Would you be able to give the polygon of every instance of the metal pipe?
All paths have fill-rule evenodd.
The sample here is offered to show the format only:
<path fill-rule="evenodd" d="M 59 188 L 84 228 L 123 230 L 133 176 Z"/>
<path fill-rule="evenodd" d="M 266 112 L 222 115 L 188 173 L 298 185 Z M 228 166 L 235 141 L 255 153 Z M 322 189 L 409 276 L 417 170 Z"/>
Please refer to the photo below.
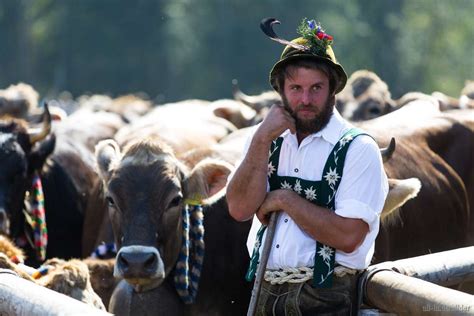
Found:
<path fill-rule="evenodd" d="M 421 256 L 394 261 L 393 263 L 393 269 L 398 272 L 405 275 L 410 276 L 443 286 L 454 286 L 469 281 L 474 281 L 474 246 L 473 246 Z"/>
<path fill-rule="evenodd" d="M 393 271 L 382 270 L 377 273 L 373 274 L 367 282 L 365 295 L 367 303 L 385 311 L 405 315 L 474 315 L 474 296 L 447 288 L 425 281 L 415 278 L 403 275 Z"/>
<path fill-rule="evenodd" d="M 50 315 L 110 315 L 110 314 L 85 304 L 79 301 L 26 280 L 19 277 L 12 270 L 0 269 L 0 315 L 21 315 L 19 316 L 39 315 L 43 316 Z"/>

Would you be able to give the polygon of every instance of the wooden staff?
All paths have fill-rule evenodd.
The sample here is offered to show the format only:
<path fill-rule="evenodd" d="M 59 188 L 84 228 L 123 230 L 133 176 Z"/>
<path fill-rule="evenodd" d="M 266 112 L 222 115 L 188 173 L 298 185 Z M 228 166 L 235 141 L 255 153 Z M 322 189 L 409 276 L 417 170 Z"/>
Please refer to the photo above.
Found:
<path fill-rule="evenodd" d="M 262 282 L 264 275 L 272 244 L 279 212 L 272 212 L 270 218 L 269 223 L 266 230 L 266 235 L 264 245 L 259 263 L 257 268 L 256 275 L 248 311 L 246 316 L 254 316 L 255 314 L 259 296 Z"/>

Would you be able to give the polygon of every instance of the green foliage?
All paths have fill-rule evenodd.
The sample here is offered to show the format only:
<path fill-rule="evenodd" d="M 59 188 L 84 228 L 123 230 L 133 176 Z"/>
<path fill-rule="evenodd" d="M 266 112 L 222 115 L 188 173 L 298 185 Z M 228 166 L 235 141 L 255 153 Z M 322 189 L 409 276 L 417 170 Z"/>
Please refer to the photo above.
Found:
<path fill-rule="evenodd" d="M 61 91 L 68 90 L 76 96 L 86 93 L 107 93 L 113 96 L 142 91 L 161 102 L 193 98 L 217 99 L 231 97 L 231 79 L 237 78 L 245 92 L 256 93 L 269 89 L 268 72 L 281 53 L 283 47 L 270 40 L 259 30 L 258 25 L 263 17 L 273 16 L 282 22 L 275 31 L 282 37 L 290 40 L 296 37 L 295 29 L 303 17 L 316 18 L 334 38 L 332 46 L 339 61 L 349 74 L 362 68 L 374 71 L 388 84 L 394 98 L 413 90 L 430 93 L 436 90 L 458 97 L 466 79 L 474 79 L 474 18 L 474 0 L 402 0 L 384 1 L 362 0 L 353 1 L 341 0 L 297 0 L 289 2 L 284 0 L 236 1 L 212 0 L 99 0 L 64 1 L 54 0 L 0 0 L 0 89 L 19 81 L 30 83 L 44 96 L 54 96 Z"/>

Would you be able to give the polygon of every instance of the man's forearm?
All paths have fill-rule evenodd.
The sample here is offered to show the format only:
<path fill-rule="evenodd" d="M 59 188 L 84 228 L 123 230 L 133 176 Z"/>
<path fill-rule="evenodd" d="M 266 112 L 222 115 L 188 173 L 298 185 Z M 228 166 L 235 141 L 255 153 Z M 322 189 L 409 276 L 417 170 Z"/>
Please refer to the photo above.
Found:
<path fill-rule="evenodd" d="M 241 221 L 248 220 L 254 214 L 265 198 L 267 185 L 267 178 L 269 143 L 263 141 L 256 137 L 254 137 L 245 158 L 236 171 L 227 188 L 227 198 L 230 214 L 235 220 Z"/>
<path fill-rule="evenodd" d="M 261 206 L 259 210 L 259 214 L 263 213 L 267 214 L 273 211 L 281 210 L 286 212 L 295 222 L 299 227 L 314 239 L 340 250 L 349 253 L 355 250 L 359 244 L 363 241 L 368 231 L 368 226 L 362 219 L 354 219 L 342 217 L 328 209 L 314 204 L 299 196 L 295 192 L 287 190 L 277 190 L 269 193 L 265 201 Z"/>

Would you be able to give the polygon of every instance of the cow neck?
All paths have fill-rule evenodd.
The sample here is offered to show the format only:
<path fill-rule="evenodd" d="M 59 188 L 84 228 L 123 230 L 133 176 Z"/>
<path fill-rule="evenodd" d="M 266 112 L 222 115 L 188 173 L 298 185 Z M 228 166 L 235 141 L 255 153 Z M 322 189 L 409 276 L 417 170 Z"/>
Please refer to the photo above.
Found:
<path fill-rule="evenodd" d="M 285 189 L 292 190 L 310 202 L 329 209 L 335 211 L 335 195 L 341 179 L 346 155 L 350 144 L 354 138 L 365 133 L 355 128 L 351 128 L 338 141 L 329 155 L 325 164 L 322 175 L 322 180 L 318 181 L 312 181 L 300 178 L 287 176 L 279 176 L 278 171 L 280 152 L 284 139 L 280 137 L 273 141 L 269 152 L 268 173 L 268 179 L 271 191 L 279 189 Z M 315 260 L 313 268 L 313 286 L 320 288 L 330 288 L 332 285 L 332 278 L 334 270 L 335 260 L 335 249 L 316 240 Z M 247 272 L 246 278 L 249 282 L 254 278 L 259 260 L 260 247 L 262 243 L 264 233 L 267 226 L 262 225 L 258 232 L 249 268 Z"/>
<path fill-rule="evenodd" d="M 24 236 L 26 239 L 36 251 L 37 259 L 43 262 L 46 258 L 46 250 L 48 241 L 48 237 L 45 212 L 44 197 L 41 178 L 36 170 L 33 175 L 31 188 L 28 192 L 29 201 L 31 206 L 28 208 L 24 208 L 25 221 L 28 226 L 25 230 Z M 30 232 L 32 229 L 33 239 L 30 238 Z M 20 237 L 19 240 L 24 239 Z"/>
<path fill-rule="evenodd" d="M 199 281 L 203 264 L 205 246 L 204 241 L 204 218 L 202 206 L 199 204 L 194 205 L 186 204 L 182 211 L 182 245 L 175 268 L 174 275 L 174 282 L 176 290 L 182 301 L 186 304 L 190 304 L 194 303 L 198 290 Z"/>

